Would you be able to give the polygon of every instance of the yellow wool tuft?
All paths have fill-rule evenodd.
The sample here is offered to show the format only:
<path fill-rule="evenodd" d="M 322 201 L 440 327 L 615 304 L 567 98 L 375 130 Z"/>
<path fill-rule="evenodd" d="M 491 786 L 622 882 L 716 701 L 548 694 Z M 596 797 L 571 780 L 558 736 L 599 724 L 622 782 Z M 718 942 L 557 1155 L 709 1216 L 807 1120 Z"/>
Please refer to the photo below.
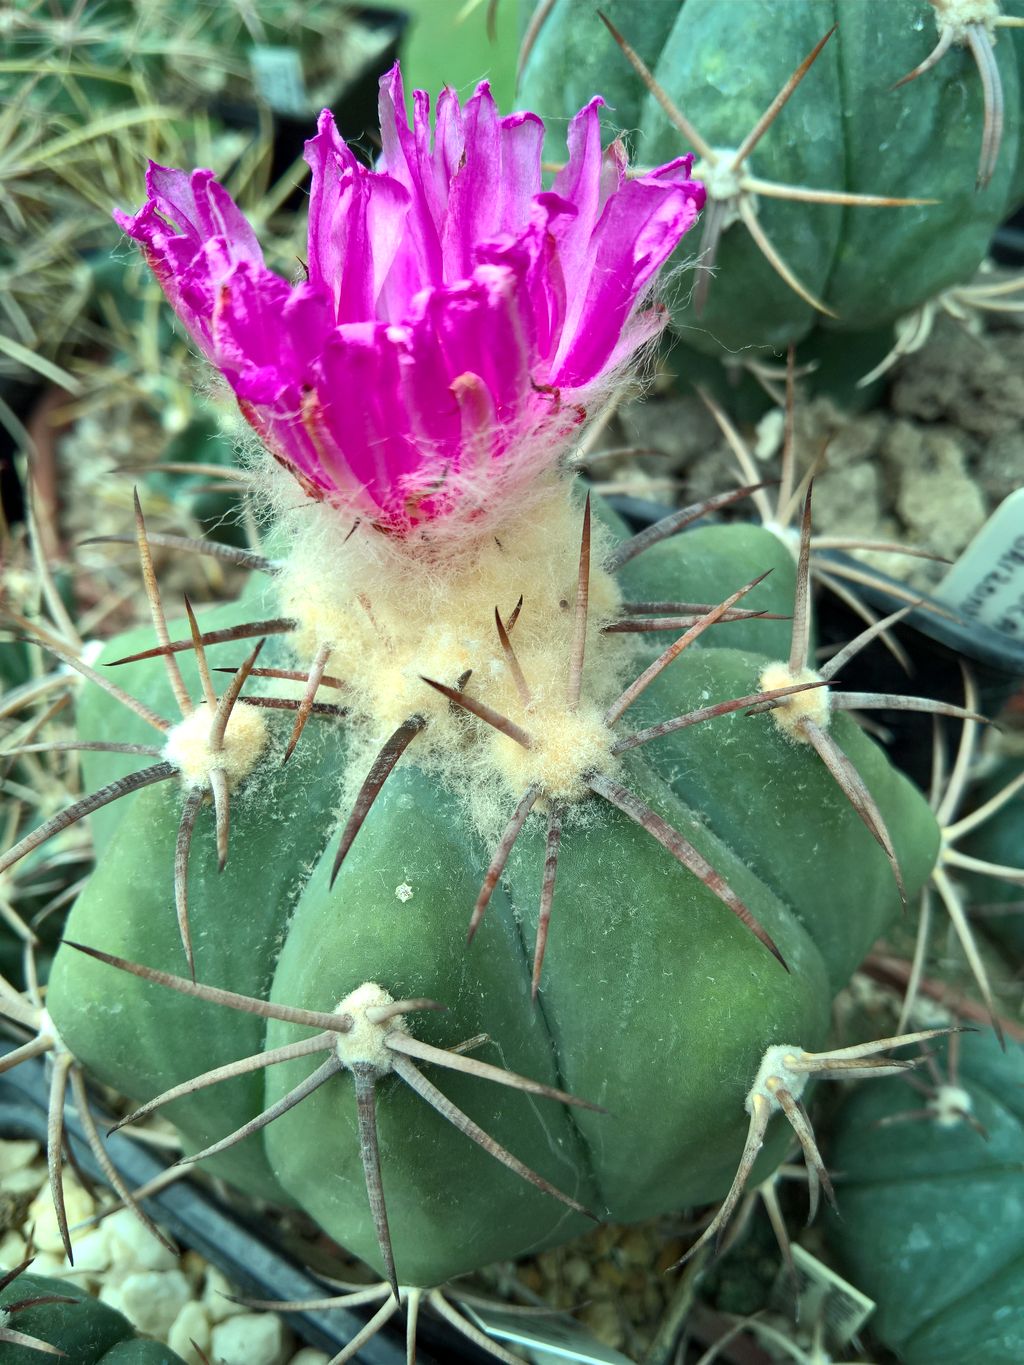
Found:
<path fill-rule="evenodd" d="M 348 1033 L 336 1035 L 335 1053 L 346 1066 L 361 1065 L 373 1067 L 381 1075 L 392 1069 L 391 1053 L 384 1042 L 390 1033 L 409 1032 L 404 1016 L 396 1015 L 380 1023 L 371 1021 L 367 1016 L 367 1010 L 386 1007 L 394 1003 L 394 997 L 376 983 L 364 983 L 337 1004 L 335 1014 L 351 1016 L 353 1027 Z"/>
<path fill-rule="evenodd" d="M 790 739 L 802 743 L 808 742 L 800 727 L 802 721 L 809 720 L 822 729 L 828 729 L 830 713 L 830 698 L 828 687 L 821 687 L 782 698 L 770 713 L 779 729 Z M 770 663 L 762 672 L 758 684 L 761 690 L 768 691 L 795 685 L 821 681 L 821 675 L 813 669 L 805 668 L 793 671 L 785 662 Z"/>
<path fill-rule="evenodd" d="M 362 523 L 353 531 L 329 506 L 311 508 L 306 532 L 276 578 L 281 610 L 299 622 L 293 637 L 297 667 L 308 667 L 324 642 L 332 645 L 326 671 L 346 682 L 339 699 L 349 708 L 353 781 L 362 779 L 373 753 L 401 725 L 415 715 L 428 722 L 415 742 L 415 761 L 475 802 L 487 802 L 538 779 L 552 796 L 568 799 L 585 796 L 582 773 L 594 768 L 609 769 L 611 737 L 599 716 L 620 690 L 635 648 L 622 634 L 602 635 L 601 626 L 617 615 L 620 599 L 615 582 L 601 565 L 609 540 L 602 526 L 593 525 L 583 693 L 578 711 L 570 713 L 566 698 L 574 626 L 583 513 L 561 480 L 552 480 L 545 493 L 497 527 L 450 542 L 400 541 Z M 467 675 L 463 691 L 537 737 L 528 754 L 424 682 L 424 678 L 455 688 Z M 521 596 L 523 602 L 508 636 L 531 695 L 527 705 L 503 651 L 495 621 L 496 607 L 507 629 Z"/>
<path fill-rule="evenodd" d="M 263 755 L 268 739 L 268 730 L 265 715 L 260 709 L 240 703 L 235 706 L 228 721 L 221 749 L 216 751 L 211 747 L 210 736 L 214 713 L 205 702 L 200 704 L 184 719 L 168 731 L 163 756 L 180 770 L 182 779 L 187 786 L 210 788 L 210 773 L 217 767 L 224 769 L 229 789 L 233 789 L 250 774 Z"/>
<path fill-rule="evenodd" d="M 608 772 L 617 764 L 609 749 L 613 738 L 598 709 L 589 707 L 575 713 L 568 712 L 562 698 L 553 705 L 538 704 L 524 712 L 523 723 L 533 742 L 528 750 L 502 734 L 494 734 L 490 750 L 496 772 L 508 790 L 518 796 L 534 783 L 538 784 L 547 798 L 572 801 L 581 799 L 590 794 L 583 775 L 595 771 Z"/>
<path fill-rule="evenodd" d="M 984 27 L 990 39 L 994 37 L 998 19 L 1001 15 L 999 0 L 932 0 L 935 10 L 935 22 L 940 31 L 948 29 L 951 33 L 953 42 L 963 46 L 967 44 L 972 26 Z"/>

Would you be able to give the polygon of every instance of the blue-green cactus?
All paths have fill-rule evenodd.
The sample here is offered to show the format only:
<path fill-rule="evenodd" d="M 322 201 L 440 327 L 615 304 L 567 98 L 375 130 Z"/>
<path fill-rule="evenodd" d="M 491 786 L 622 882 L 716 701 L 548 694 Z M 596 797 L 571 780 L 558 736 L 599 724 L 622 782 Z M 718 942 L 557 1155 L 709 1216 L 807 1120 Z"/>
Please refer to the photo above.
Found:
<path fill-rule="evenodd" d="M 996 227 L 1021 199 L 1024 167 L 1020 153 L 1020 37 L 1010 25 L 1021 22 L 1018 0 L 781 0 L 687 0 L 636 7 L 627 0 L 556 0 L 532 36 L 519 89 L 525 103 L 556 123 L 594 90 L 606 95 L 605 133 L 625 133 L 642 163 L 693 150 L 709 195 L 700 250 L 704 276 L 681 273 L 670 294 L 673 322 L 685 342 L 715 355 L 742 353 L 751 347 L 784 347 L 805 338 L 818 323 L 856 333 L 880 328 L 975 274 Z M 928 57 L 941 33 L 949 35 L 935 67 L 902 84 Z M 599 17 L 603 15 L 633 53 L 635 70 Z M 767 124 L 761 121 L 783 90 L 788 98 Z M 638 68 L 644 67 L 658 89 L 648 91 Z M 548 156 L 559 156 L 552 131 Z"/>
<path fill-rule="evenodd" d="M 828 1221 L 829 1241 L 853 1282 L 877 1303 L 871 1330 L 910 1365 L 1015 1365 L 1024 1353 L 1022 1202 L 1024 1198 L 1024 1053 L 1019 1043 L 1009 1043 L 1003 1052 L 991 1034 L 958 1038 L 959 1067 L 950 1064 L 954 1043 L 936 1047 L 937 1072 L 925 1095 L 908 1086 L 871 1082 L 854 1093 L 838 1112 L 830 1154 L 834 1166 L 844 1174 L 839 1189 L 843 1218 Z"/>
<path fill-rule="evenodd" d="M 266 747 L 232 799 L 230 858 L 218 874 L 215 829 L 201 810 L 192 842 L 188 915 L 197 981 L 286 1006 L 328 1012 L 368 981 L 397 998 L 436 998 L 447 1012 L 409 1017 L 416 1042 L 445 1048 L 485 1033 L 481 1057 L 603 1107 L 607 1113 L 514 1096 L 473 1076 L 444 1076 L 442 1090 L 490 1135 L 563 1192 L 599 1216 L 625 1220 L 720 1196 L 730 1184 L 745 1129 L 743 1102 L 764 1051 L 775 1042 L 817 1047 L 826 1036 L 829 1002 L 899 905 L 893 867 L 814 750 L 783 731 L 774 713 L 750 717 L 735 709 L 613 755 L 614 743 L 669 718 L 763 692 L 766 664 L 791 652 L 788 620 L 728 619 L 663 669 L 607 737 L 604 770 L 581 774 L 578 795 L 560 768 L 561 854 L 539 994 L 531 1000 L 538 907 L 551 842 L 536 811 L 524 824 L 470 947 L 465 932 L 494 848 L 494 833 L 516 803 L 484 725 L 438 709 L 429 717 L 443 741 L 428 748 L 429 726 L 385 784 L 332 883 L 339 834 L 338 803 L 368 769 L 359 728 L 328 716 L 311 721 L 288 764 L 280 765 L 293 716 L 266 728 Z M 415 1051 L 378 1082 L 377 1130 L 397 1270 L 401 1280 L 423 1284 L 572 1235 L 584 1221 L 458 1135 L 399 1079 Z M 47 1004 L 63 1043 L 105 1082 L 144 1100 L 209 1069 L 308 1037 L 308 1030 L 178 994 L 65 947 L 55 963 Z M 158 784 L 104 813 L 98 869 L 69 919 L 68 938 L 179 977 L 186 971 L 171 878 L 181 819 L 180 778 Z M 217 1158 L 219 1171 L 248 1188 L 299 1202 L 345 1244 L 379 1264 L 378 1236 L 360 1176 L 362 1158 L 351 1076 L 337 1075 L 291 1113 Z M 774 573 L 742 599 L 756 610 L 786 609 L 794 593 L 794 565 L 770 534 L 711 527 L 653 545 L 619 570 L 620 591 L 630 599 L 712 597 L 774 565 Z M 816 712 L 860 773 L 891 836 L 904 883 L 912 892 L 932 867 L 938 832 L 925 804 L 847 717 Z M 216 1143 L 303 1082 L 318 1061 L 306 1055 L 183 1097 L 168 1110 L 193 1150 Z M 622 648 L 622 634 L 597 629 L 619 610 L 606 605 L 591 625 L 580 710 L 593 674 L 616 694 L 656 651 Z M 81 701 L 82 732 L 143 741 L 152 728 L 97 688 Z M 159 714 L 174 702 L 160 659 L 125 665 L 118 678 Z M 486 644 L 487 598 L 478 603 L 477 673 L 508 690 L 498 633 Z M 524 674 L 541 686 L 530 646 L 527 594 L 512 636 Z M 89 784 L 116 782 L 126 758 L 98 751 L 85 758 Z M 252 600 L 203 624 L 271 614 Z M 104 658 L 136 651 L 146 631 L 108 645 Z M 595 536 L 595 561 L 625 558 L 613 541 Z M 207 647 L 209 662 L 238 661 L 238 644 Z M 181 653 L 183 676 L 197 690 L 196 660 Z M 303 662 L 280 638 L 277 666 Z M 571 579 L 553 583 L 553 605 L 574 592 Z M 627 788 L 647 830 L 621 810 Z M 786 966 L 736 917 L 749 916 Z M 554 711 L 565 716 L 560 668 Z M 547 723 L 535 703 L 524 722 Z M 421 682 L 424 712 L 437 694 Z"/>

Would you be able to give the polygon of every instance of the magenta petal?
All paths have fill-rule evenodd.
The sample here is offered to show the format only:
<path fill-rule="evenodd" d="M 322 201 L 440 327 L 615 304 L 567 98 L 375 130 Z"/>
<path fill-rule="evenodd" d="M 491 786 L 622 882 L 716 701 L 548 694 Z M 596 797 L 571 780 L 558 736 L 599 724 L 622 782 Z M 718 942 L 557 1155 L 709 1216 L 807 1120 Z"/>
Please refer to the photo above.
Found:
<path fill-rule="evenodd" d="M 676 183 L 647 177 L 627 182 L 620 191 L 609 199 L 591 240 L 591 260 L 586 283 L 577 275 L 577 292 L 568 312 L 565 328 L 552 370 L 551 384 L 573 388 L 590 384 L 607 365 L 642 290 L 693 223 L 704 201 L 703 187 L 691 182 Z"/>
<path fill-rule="evenodd" d="M 488 84 L 483 81 L 463 111 L 464 151 L 452 181 L 443 241 L 445 279 L 469 276 L 475 264 L 477 246 L 500 234 L 521 232 L 530 221 L 532 201 L 541 188 L 541 156 L 544 130 L 542 122 L 533 114 L 519 114 L 500 119 Z"/>
<path fill-rule="evenodd" d="M 356 163 L 354 156 L 338 134 L 332 114 L 325 109 L 319 117 L 317 135 L 306 142 L 304 157 L 311 170 L 307 268 L 310 282 L 321 286 L 331 297 L 336 297 L 343 257 L 334 241 L 341 215 L 342 179 L 345 172 L 354 170 Z"/>
<path fill-rule="evenodd" d="M 390 176 L 372 173 L 358 162 L 338 136 L 332 115 L 326 110 L 320 116 L 318 135 L 306 143 L 306 159 L 312 170 L 309 229 L 309 280 L 333 299 L 336 322 L 358 321 L 373 315 L 384 284 L 402 244 L 409 205 L 408 192 Z"/>
<path fill-rule="evenodd" d="M 604 100 L 596 96 L 571 119 L 567 133 L 568 160 L 552 182 L 552 193 L 576 205 L 578 226 L 589 235 L 593 230 L 610 188 L 619 188 L 624 178 L 623 174 L 614 187 L 602 185 L 602 160 L 604 155 L 601 145 L 600 109 L 604 106 Z"/>
<path fill-rule="evenodd" d="M 531 393 L 529 363 L 532 352 L 529 317 L 522 281 L 509 266 L 478 266 L 473 279 L 444 290 L 433 291 L 425 301 L 424 312 L 437 336 L 450 383 L 464 374 L 477 374 L 490 393 L 500 422 L 514 422 Z"/>
<path fill-rule="evenodd" d="M 165 168 L 151 161 L 147 173 L 147 188 L 151 201 L 161 216 L 178 225 L 184 234 L 198 243 L 215 236 L 224 237 L 235 260 L 248 259 L 263 264 L 262 252 L 252 227 L 227 193 L 214 179 L 211 170 L 197 170 L 187 177 L 183 172 Z"/>
<path fill-rule="evenodd" d="M 689 157 L 629 181 L 622 144 L 600 148 L 600 98 L 593 99 L 568 126 L 568 161 L 546 193 L 541 182 L 543 125 L 529 112 L 501 117 L 484 82 L 463 108 L 451 90 L 441 92 L 431 133 L 429 96 L 415 91 L 410 126 L 398 66 L 380 80 L 381 160 L 377 171 L 366 168 L 345 145 L 326 110 L 305 150 L 311 173 L 307 279 L 293 285 L 267 269 L 249 222 L 208 171 L 186 172 L 150 165 L 147 203 L 135 214 L 114 215 L 125 232 L 139 241 L 173 308 L 234 389 L 244 416 L 312 497 L 327 496 L 397 533 L 455 514 L 472 520 L 557 463 L 566 439 L 600 385 L 661 328 L 665 314 L 642 303 L 655 272 L 691 225 L 703 203 L 703 188 L 689 180 Z"/>
<path fill-rule="evenodd" d="M 415 261 L 420 285 L 442 281 L 442 264 L 438 214 L 444 210 L 439 204 L 434 168 L 428 141 L 428 132 L 423 125 L 426 115 L 422 101 L 417 104 L 416 131 L 410 130 L 405 116 L 404 95 L 400 72 L 397 65 L 381 79 L 379 104 L 382 146 L 381 168 L 406 189 L 411 200 L 407 231 L 408 254 Z"/>
<path fill-rule="evenodd" d="M 240 267 L 231 276 L 220 283 L 213 314 L 212 340 L 216 362 L 240 398 L 263 404 L 274 403 L 288 389 L 290 377 L 281 362 L 283 358 L 279 345 L 280 319 L 290 291 L 287 283 L 272 276 L 267 279 L 255 278 L 250 270 Z"/>
<path fill-rule="evenodd" d="M 359 323 L 336 329 L 320 360 L 320 381 L 316 389 L 325 430 L 339 462 L 327 470 L 340 488 L 364 488 L 366 498 L 379 509 L 392 510 L 402 479 L 422 464 L 422 453 L 410 435 L 408 417 L 399 402 L 401 383 L 400 367 L 404 338 L 400 330 L 378 323 Z"/>

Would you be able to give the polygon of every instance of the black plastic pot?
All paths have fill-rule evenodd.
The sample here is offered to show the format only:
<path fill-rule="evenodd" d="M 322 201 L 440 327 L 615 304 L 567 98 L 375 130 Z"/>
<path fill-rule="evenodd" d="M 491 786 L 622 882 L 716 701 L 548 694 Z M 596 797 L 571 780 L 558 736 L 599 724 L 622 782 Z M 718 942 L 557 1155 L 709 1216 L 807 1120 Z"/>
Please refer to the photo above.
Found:
<path fill-rule="evenodd" d="M 926 696 L 962 706 L 964 700 L 963 666 L 967 667 L 978 689 L 978 711 L 995 721 L 1024 678 L 1024 645 L 978 622 L 967 623 L 946 604 L 928 595 L 914 592 L 921 601 L 894 629 L 897 637 L 909 656 L 914 672 L 908 677 L 888 650 L 877 643 L 849 664 L 843 675 L 845 688 Z M 893 760 L 926 791 L 930 778 L 934 730 L 930 715 L 912 712 L 875 712 L 893 736 L 886 748 Z M 874 571 L 876 586 L 857 586 L 858 597 L 879 614 L 886 615 L 905 605 L 907 586 Z M 856 634 L 864 624 L 842 604 L 830 599 L 820 621 L 822 643 L 839 643 Z M 848 556 L 830 552 L 823 557 L 850 563 Z"/>

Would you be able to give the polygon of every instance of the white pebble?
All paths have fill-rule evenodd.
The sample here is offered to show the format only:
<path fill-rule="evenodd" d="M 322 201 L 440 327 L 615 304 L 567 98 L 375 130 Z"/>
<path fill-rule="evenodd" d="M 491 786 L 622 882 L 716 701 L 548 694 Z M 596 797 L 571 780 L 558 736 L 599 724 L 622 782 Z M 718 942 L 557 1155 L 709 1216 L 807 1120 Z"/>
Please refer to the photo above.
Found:
<path fill-rule="evenodd" d="M 168 1335 L 168 1346 L 184 1359 L 185 1365 L 203 1365 L 203 1357 L 198 1354 L 196 1347 L 208 1354 L 211 1341 L 211 1325 L 208 1317 L 201 1304 L 194 1301 L 185 1305 L 179 1313 Z"/>
<path fill-rule="evenodd" d="M 123 1290 L 122 1285 L 108 1280 L 100 1286 L 97 1296 L 102 1303 L 125 1315 L 127 1311 L 124 1304 Z"/>
<path fill-rule="evenodd" d="M 142 1271 L 127 1276 L 120 1285 L 122 1310 L 141 1333 L 165 1339 L 179 1314 L 191 1298 L 191 1289 L 185 1276 L 178 1270 L 162 1271 Z"/>
<path fill-rule="evenodd" d="M 285 1365 L 291 1353 L 293 1341 L 282 1319 L 271 1313 L 254 1314 L 247 1313 L 229 1319 L 215 1326 L 212 1335 L 212 1357 L 221 1365 Z"/>
<path fill-rule="evenodd" d="M 109 1248 L 111 1265 L 119 1271 L 146 1270 L 159 1271 L 177 1269 L 178 1257 L 161 1243 L 139 1220 L 129 1209 L 123 1209 L 113 1214 L 100 1225 L 103 1231 Z"/>
<path fill-rule="evenodd" d="M 49 1252 L 39 1253 L 34 1257 L 30 1273 L 46 1277 L 65 1278 L 69 1269 L 66 1257 L 63 1253 L 59 1255 Z"/>
<path fill-rule="evenodd" d="M 28 1226 L 34 1225 L 34 1242 L 40 1251 L 63 1254 L 63 1243 L 55 1211 L 48 1186 L 31 1203 L 26 1221 Z M 69 1170 L 65 1169 L 63 1180 L 64 1202 L 69 1227 L 90 1217 L 95 1210 L 95 1204 L 92 1198 L 74 1178 Z"/>
<path fill-rule="evenodd" d="M 289 1360 L 288 1365 L 328 1365 L 329 1358 L 326 1353 L 310 1347 L 303 1348 Z"/>
<path fill-rule="evenodd" d="M 74 1240 L 74 1269 L 78 1272 L 95 1275 L 108 1269 L 111 1263 L 110 1251 L 103 1224 Z"/>
<path fill-rule="evenodd" d="M 10 1231 L 0 1241 L 0 1267 L 12 1267 L 20 1263 L 26 1257 L 26 1246 L 22 1237 L 18 1232 Z"/>
<path fill-rule="evenodd" d="M 11 1140 L 0 1142 L 0 1177 L 6 1176 L 13 1172 L 22 1170 L 33 1162 L 40 1154 L 39 1144 L 30 1140 Z"/>
<path fill-rule="evenodd" d="M 202 1298 L 202 1303 L 211 1322 L 215 1324 L 234 1316 L 249 1312 L 245 1306 L 231 1302 L 225 1295 L 238 1294 L 236 1290 L 216 1267 L 210 1266 L 207 1275 Z"/>
<path fill-rule="evenodd" d="M 0 1190 L 14 1196 L 33 1194 L 48 1182 L 44 1168 L 31 1165 L 5 1173 L 0 1179 Z"/>

